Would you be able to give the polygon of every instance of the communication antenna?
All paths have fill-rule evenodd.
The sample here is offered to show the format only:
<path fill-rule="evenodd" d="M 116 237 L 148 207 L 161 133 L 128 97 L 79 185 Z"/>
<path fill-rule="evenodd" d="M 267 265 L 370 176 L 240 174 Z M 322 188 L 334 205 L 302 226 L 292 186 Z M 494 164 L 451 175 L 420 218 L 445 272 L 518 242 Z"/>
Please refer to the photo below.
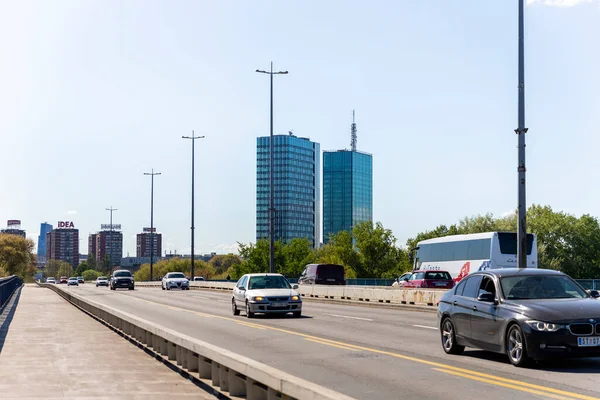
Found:
<path fill-rule="evenodd" d="M 353 110 L 353 120 L 351 126 L 351 150 L 356 152 L 357 148 L 357 129 L 355 121 L 355 110 Z"/>

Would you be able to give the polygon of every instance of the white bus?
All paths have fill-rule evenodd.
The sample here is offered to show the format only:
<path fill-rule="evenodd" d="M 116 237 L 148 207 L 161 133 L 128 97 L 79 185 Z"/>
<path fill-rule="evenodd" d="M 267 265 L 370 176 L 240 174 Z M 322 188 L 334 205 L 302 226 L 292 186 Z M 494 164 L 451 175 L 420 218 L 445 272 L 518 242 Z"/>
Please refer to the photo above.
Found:
<path fill-rule="evenodd" d="M 504 268 L 517 268 L 517 234 L 513 232 L 490 232 L 474 234 L 454 235 L 420 241 L 413 250 L 414 263 L 413 270 L 441 270 L 448 271 L 456 282 L 459 281 L 471 272 L 489 269 Z M 534 268 L 538 267 L 536 238 L 534 234 L 527 234 L 527 267 Z"/>

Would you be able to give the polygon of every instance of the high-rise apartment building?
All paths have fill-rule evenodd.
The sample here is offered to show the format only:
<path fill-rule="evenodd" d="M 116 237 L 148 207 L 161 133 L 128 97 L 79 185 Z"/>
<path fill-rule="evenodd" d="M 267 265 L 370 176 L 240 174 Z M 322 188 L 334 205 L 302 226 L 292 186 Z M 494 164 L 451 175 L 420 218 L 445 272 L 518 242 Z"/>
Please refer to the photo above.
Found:
<path fill-rule="evenodd" d="M 307 238 L 315 248 L 321 245 L 320 224 L 321 215 L 320 206 L 320 144 L 306 139 L 290 135 L 274 135 L 274 149 L 273 153 L 274 161 L 274 239 L 288 242 L 294 238 Z M 256 199 L 256 239 L 269 238 L 270 166 L 270 136 L 257 138 L 257 176 Z"/>
<path fill-rule="evenodd" d="M 45 260 L 47 247 L 46 241 L 48 232 L 52 232 L 53 226 L 45 222 L 40 224 L 40 234 L 38 237 L 38 245 L 37 249 L 38 261 L 42 261 Z"/>
<path fill-rule="evenodd" d="M 21 221 L 19 220 L 8 220 L 7 223 L 7 227 L 6 229 L 2 229 L 0 232 L 1 233 L 20 236 L 25 238 L 26 234 L 25 230 L 21 229 Z"/>
<path fill-rule="evenodd" d="M 162 253 L 162 233 L 156 233 L 156 227 L 151 232 L 151 228 L 143 228 L 143 232 L 138 234 L 137 233 L 136 256 L 139 257 L 151 257 L 151 238 L 154 242 L 152 252 L 155 257 L 160 257 Z"/>
<path fill-rule="evenodd" d="M 79 233 L 78 229 L 75 229 L 73 223 L 60 221 L 58 224 L 59 228 L 53 230 L 46 235 L 46 259 L 49 260 L 55 259 L 69 263 L 75 269 L 79 264 Z"/>
<path fill-rule="evenodd" d="M 373 220 L 373 200 L 372 155 L 365 153 L 356 150 L 356 125 L 353 120 L 352 130 L 351 150 L 325 151 L 323 155 L 323 234 L 325 243 L 329 242 L 329 236 L 344 230 L 350 231 L 353 226 L 360 222 Z"/>
<path fill-rule="evenodd" d="M 95 259 L 96 259 L 97 255 L 97 233 L 90 233 L 88 239 L 88 255 L 89 255 Z"/>
<path fill-rule="evenodd" d="M 110 261 L 110 267 L 120 266 L 120 264 L 123 252 L 123 237 L 122 232 L 113 230 L 104 230 L 97 233 L 96 235 L 95 255 L 98 265 L 102 265 L 102 264 L 107 256 Z"/>

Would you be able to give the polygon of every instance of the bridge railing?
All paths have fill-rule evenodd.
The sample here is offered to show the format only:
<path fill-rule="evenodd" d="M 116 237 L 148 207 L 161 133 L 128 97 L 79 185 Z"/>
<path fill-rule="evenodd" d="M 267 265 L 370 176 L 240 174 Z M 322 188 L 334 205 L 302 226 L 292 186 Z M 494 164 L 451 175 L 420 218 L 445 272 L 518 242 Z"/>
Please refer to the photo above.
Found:
<path fill-rule="evenodd" d="M 3 310 L 5 305 L 9 300 L 16 289 L 23 285 L 23 281 L 20 277 L 16 276 L 11 276 L 4 278 L 0 278 L 0 311 Z"/>

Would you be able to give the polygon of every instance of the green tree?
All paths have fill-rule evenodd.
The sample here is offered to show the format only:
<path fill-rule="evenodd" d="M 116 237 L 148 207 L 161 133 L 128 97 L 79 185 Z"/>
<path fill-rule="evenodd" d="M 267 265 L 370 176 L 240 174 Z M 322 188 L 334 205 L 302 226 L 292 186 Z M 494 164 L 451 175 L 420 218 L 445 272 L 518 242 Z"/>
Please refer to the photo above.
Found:
<path fill-rule="evenodd" d="M 35 258 L 33 254 L 34 243 L 30 240 L 17 235 L 5 234 L 0 234 L 0 272 L 6 275 L 19 275 L 24 279 L 29 278 L 35 273 Z"/>
<path fill-rule="evenodd" d="M 298 278 L 307 264 L 315 263 L 317 254 L 312 248 L 311 242 L 306 238 L 294 238 L 287 244 L 281 248 L 281 250 L 284 261 L 280 268 L 279 272 L 289 278 Z"/>
<path fill-rule="evenodd" d="M 95 270 L 89 269 L 84 271 L 83 271 L 80 276 L 82 276 L 85 281 L 94 281 L 100 276 L 102 276 L 100 272 L 99 272 Z"/>
<path fill-rule="evenodd" d="M 232 266 L 237 264 L 241 264 L 242 260 L 239 256 L 232 254 L 225 255 L 217 255 L 212 258 L 209 263 L 214 269 L 216 274 L 221 274 L 226 271 Z"/>
<path fill-rule="evenodd" d="M 65 262 L 61 262 L 56 275 L 58 277 L 64 276 L 68 277 L 72 277 L 73 275 L 73 269 L 71 265 Z"/>
<path fill-rule="evenodd" d="M 110 260 L 108 254 L 105 254 L 105 255 L 102 262 L 102 271 L 106 274 L 108 274 L 111 270 L 111 265 Z"/>
<path fill-rule="evenodd" d="M 75 276 L 82 276 L 82 273 L 87 270 L 92 269 L 88 263 L 86 262 L 88 261 L 82 261 L 77 267 L 74 272 Z"/>
<path fill-rule="evenodd" d="M 360 223 L 353 227 L 352 231 L 352 235 L 355 241 L 355 246 L 358 251 L 360 262 L 355 265 L 355 270 L 358 277 L 365 278 L 390 278 L 398 275 L 402 254 L 396 246 L 396 239 L 393 235 L 392 231 L 384 228 L 380 222 L 374 224 L 368 220 Z"/>
<path fill-rule="evenodd" d="M 87 257 L 86 261 L 90 269 L 98 270 L 98 265 L 95 254 L 89 253 Z"/>

